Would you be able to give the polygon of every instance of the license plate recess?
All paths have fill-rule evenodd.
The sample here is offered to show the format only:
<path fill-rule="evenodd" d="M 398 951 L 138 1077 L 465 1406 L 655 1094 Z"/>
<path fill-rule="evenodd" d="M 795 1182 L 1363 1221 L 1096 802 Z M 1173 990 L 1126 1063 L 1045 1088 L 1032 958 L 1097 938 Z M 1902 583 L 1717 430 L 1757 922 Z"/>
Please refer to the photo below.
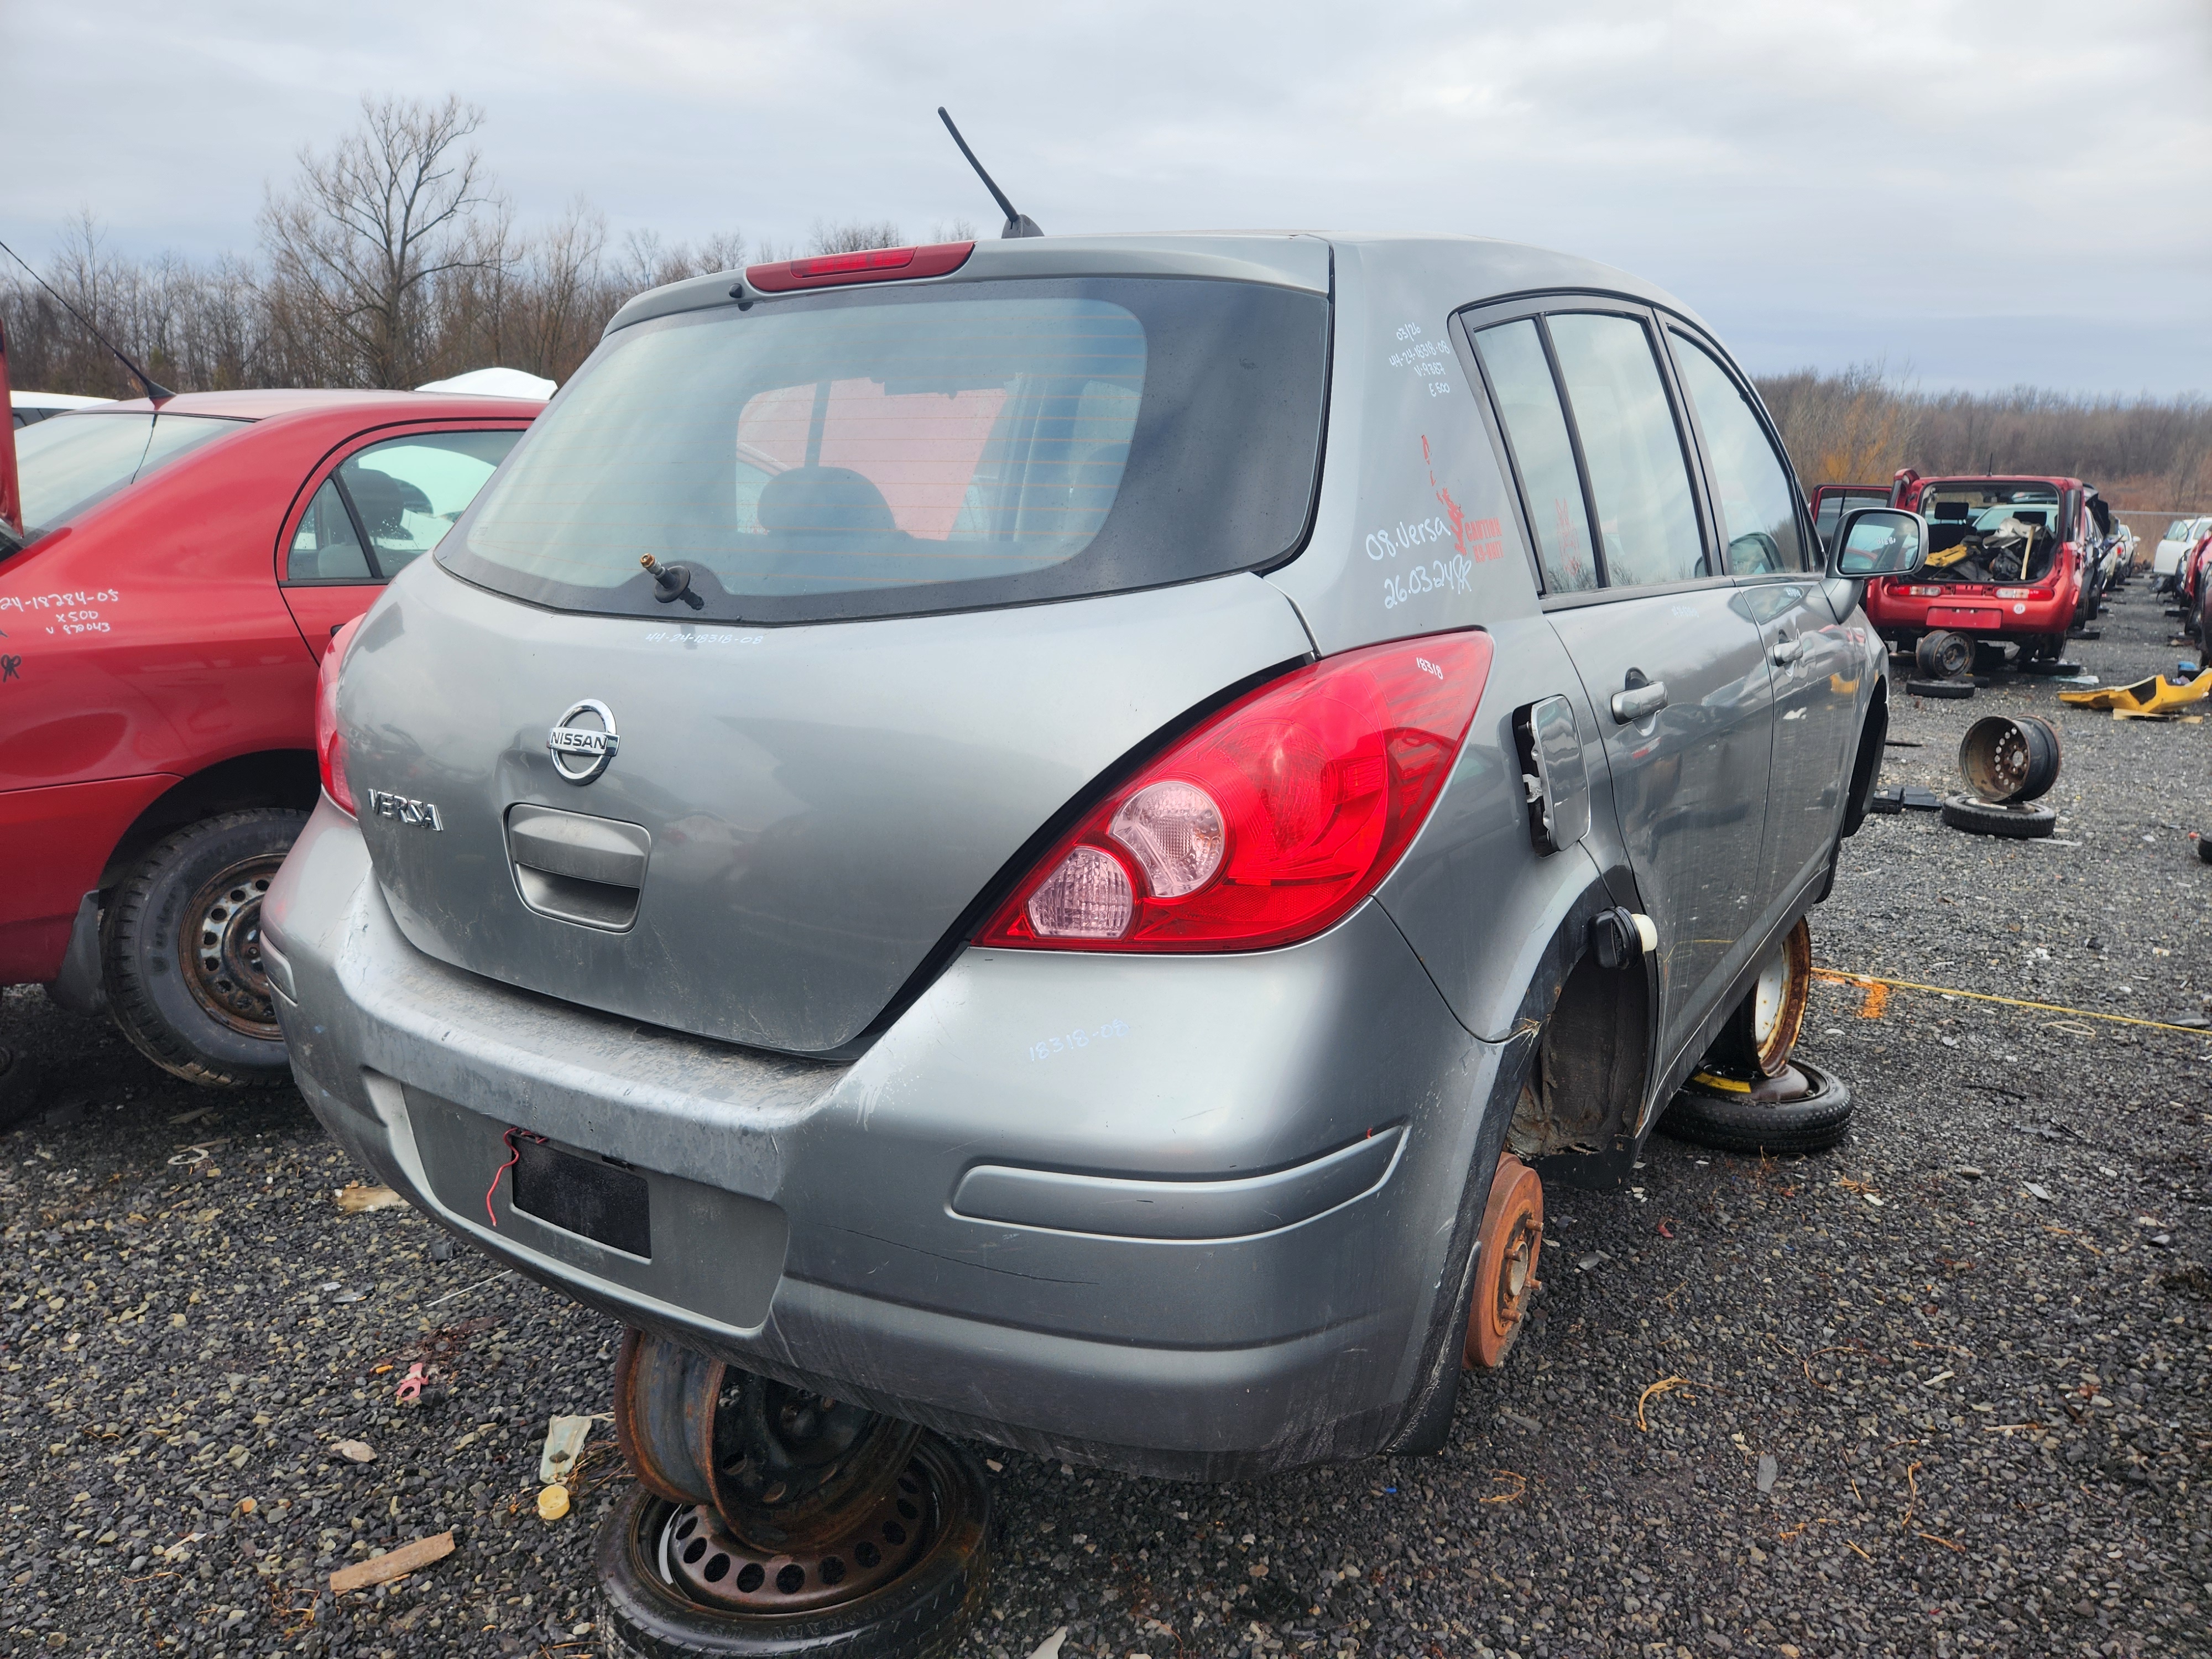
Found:
<path fill-rule="evenodd" d="M 651 1258 L 650 1196 L 647 1181 L 636 1171 L 596 1158 L 575 1155 L 547 1145 L 516 1139 L 517 1162 L 514 1173 L 514 1207 L 547 1224 L 640 1258 Z"/>

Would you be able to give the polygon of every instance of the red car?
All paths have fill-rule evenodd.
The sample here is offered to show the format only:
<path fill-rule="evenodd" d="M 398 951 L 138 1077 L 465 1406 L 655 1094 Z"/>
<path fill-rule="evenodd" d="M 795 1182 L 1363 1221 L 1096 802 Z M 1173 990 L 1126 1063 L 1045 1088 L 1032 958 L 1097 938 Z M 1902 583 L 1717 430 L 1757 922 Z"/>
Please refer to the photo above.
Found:
<path fill-rule="evenodd" d="M 2212 668 L 2212 532 L 2197 538 L 2183 554 L 2174 577 L 2174 589 L 2186 631 L 2198 641 L 2200 666 Z"/>
<path fill-rule="evenodd" d="M 543 405 L 532 400 L 398 392 L 258 390 L 125 402 L 0 434 L 0 985 L 40 982 L 63 1005 L 88 1012 L 106 1005 L 136 1047 L 180 1077 L 228 1085 L 277 1084 L 289 1076 L 259 957 L 259 899 L 318 795 L 313 711 L 319 657 L 336 629 L 368 608 L 386 580 L 443 536 Z"/>
<path fill-rule="evenodd" d="M 1869 617 L 1893 651 L 1917 647 L 1922 670 L 1932 678 L 1957 674 L 1972 663 L 1974 643 L 2006 641 L 2018 647 L 2022 663 L 2057 660 L 2090 596 L 2104 532 L 2097 515 L 2109 513 L 2094 491 L 2075 478 L 2031 476 L 1923 477 L 1909 468 L 1896 475 L 1891 503 L 1921 513 L 1930 525 L 1929 554 L 1925 568 L 1908 579 L 1869 582 L 1863 599 Z"/>

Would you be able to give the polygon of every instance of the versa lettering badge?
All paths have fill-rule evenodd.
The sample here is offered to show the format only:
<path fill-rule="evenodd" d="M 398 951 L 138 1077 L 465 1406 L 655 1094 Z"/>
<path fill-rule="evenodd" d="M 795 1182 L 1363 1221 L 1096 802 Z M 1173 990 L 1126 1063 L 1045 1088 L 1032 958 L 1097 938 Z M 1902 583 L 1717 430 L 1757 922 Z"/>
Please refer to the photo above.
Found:
<path fill-rule="evenodd" d="M 396 795 L 389 792 L 371 788 L 368 793 L 369 809 L 377 816 L 393 819 L 404 825 L 427 828 L 434 831 L 441 831 L 443 827 L 439 809 L 435 804 Z"/>
<path fill-rule="evenodd" d="M 596 699 L 584 699 L 574 705 L 551 726 L 546 743 L 556 769 L 565 781 L 580 786 L 590 783 L 603 773 L 618 750 L 619 743 L 614 716 L 606 704 Z M 584 723 L 596 718 L 597 726 Z"/>

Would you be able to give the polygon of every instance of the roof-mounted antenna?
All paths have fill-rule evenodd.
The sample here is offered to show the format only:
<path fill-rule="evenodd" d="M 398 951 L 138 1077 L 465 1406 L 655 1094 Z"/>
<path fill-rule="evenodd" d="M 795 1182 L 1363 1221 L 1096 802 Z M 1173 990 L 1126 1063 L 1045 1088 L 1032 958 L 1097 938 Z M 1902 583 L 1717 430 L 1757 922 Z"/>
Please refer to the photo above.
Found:
<path fill-rule="evenodd" d="M 78 323 L 121 362 L 132 377 L 140 383 L 149 400 L 157 405 L 178 395 L 155 381 L 95 328 L 82 313 L 5 243 L 0 241 L 0 248 L 60 303 Z"/>
<path fill-rule="evenodd" d="M 945 107 L 939 106 L 937 112 L 958 147 L 1006 216 L 1000 238 L 1006 239 L 1042 236 L 1045 234 L 1033 220 L 1018 212 L 979 161 Z"/>

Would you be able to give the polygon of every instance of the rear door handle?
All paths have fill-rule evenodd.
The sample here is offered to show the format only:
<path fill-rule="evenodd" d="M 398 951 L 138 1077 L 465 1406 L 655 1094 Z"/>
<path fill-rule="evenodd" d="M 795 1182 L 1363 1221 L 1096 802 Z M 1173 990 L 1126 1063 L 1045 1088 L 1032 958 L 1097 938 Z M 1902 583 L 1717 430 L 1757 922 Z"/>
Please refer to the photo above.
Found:
<path fill-rule="evenodd" d="M 1663 681 L 1656 681 L 1614 693 L 1610 701 L 1610 711 L 1617 723 L 1632 724 L 1658 712 L 1668 705 L 1667 690 Z"/>
<path fill-rule="evenodd" d="M 1775 664 L 1785 665 L 1795 662 L 1802 655 L 1805 647 L 1802 638 L 1785 638 L 1771 648 L 1771 658 Z"/>

